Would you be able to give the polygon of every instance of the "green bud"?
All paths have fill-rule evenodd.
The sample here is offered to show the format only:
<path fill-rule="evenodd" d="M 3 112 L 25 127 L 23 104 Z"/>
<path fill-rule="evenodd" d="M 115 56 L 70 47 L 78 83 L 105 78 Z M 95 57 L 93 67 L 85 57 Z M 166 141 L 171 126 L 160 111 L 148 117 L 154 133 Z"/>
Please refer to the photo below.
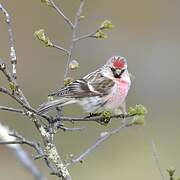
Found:
<path fill-rule="evenodd" d="M 50 41 L 48 37 L 47 36 L 46 41 L 45 43 L 46 47 L 52 47 L 53 45 L 51 41 Z"/>
<path fill-rule="evenodd" d="M 68 77 L 64 79 L 64 85 L 66 86 L 72 82 L 73 82 L 73 79 L 70 77 Z"/>
<path fill-rule="evenodd" d="M 81 14 L 80 19 L 84 19 L 86 17 L 82 15 Z"/>
<path fill-rule="evenodd" d="M 103 120 L 101 121 L 103 125 L 104 124 L 105 125 L 109 123 L 110 121 L 111 113 L 108 111 L 104 111 L 102 114 Z"/>
<path fill-rule="evenodd" d="M 131 115 L 140 115 L 138 116 L 143 115 L 147 113 L 147 110 L 143 105 L 139 104 L 139 105 L 134 106 L 136 107 L 130 107 L 128 111 L 128 114 Z"/>
<path fill-rule="evenodd" d="M 107 38 L 107 36 L 102 30 L 98 30 L 95 34 L 94 37 L 98 39 L 103 39 Z"/>
<path fill-rule="evenodd" d="M 41 0 L 41 2 L 47 4 L 45 5 L 50 5 L 50 4 L 49 0 Z"/>
<path fill-rule="evenodd" d="M 48 96 L 48 101 L 50 101 L 54 100 L 54 97 L 52 96 Z"/>
<path fill-rule="evenodd" d="M 35 34 L 35 38 L 36 37 L 40 40 L 44 42 L 46 39 L 45 32 L 44 34 L 44 29 L 40 29 L 40 30 L 35 31 L 34 36 Z"/>
<path fill-rule="evenodd" d="M 72 158 L 74 157 L 74 154 L 70 154 L 69 157 Z"/>
<path fill-rule="evenodd" d="M 16 85 L 12 82 L 8 82 L 10 83 L 8 84 L 10 89 L 13 91 L 16 89 Z"/>
<path fill-rule="evenodd" d="M 6 64 L 2 63 L 0 65 L 0 70 L 2 70 L 6 69 Z"/>
<path fill-rule="evenodd" d="M 136 125 L 144 125 L 145 123 L 144 116 L 142 115 L 139 116 L 139 115 L 135 116 L 134 115 L 133 124 Z"/>
<path fill-rule="evenodd" d="M 170 177 L 173 177 L 176 170 L 174 167 L 171 167 L 167 169 L 167 171 Z"/>
<path fill-rule="evenodd" d="M 132 107 L 131 106 L 128 110 L 128 114 L 131 115 L 135 115 L 136 113 L 136 109 Z"/>
<path fill-rule="evenodd" d="M 113 28 L 114 27 L 112 23 L 110 22 L 112 21 L 106 20 L 102 22 L 100 26 L 100 29 L 103 30 L 109 30 Z"/>
<path fill-rule="evenodd" d="M 137 115 L 143 115 L 147 113 L 147 110 L 143 105 L 139 104 L 140 105 L 136 105 L 135 109 L 136 107 L 136 111 Z"/>
<path fill-rule="evenodd" d="M 34 36 L 35 34 L 35 38 L 36 37 L 41 41 L 46 44 L 44 45 L 47 47 L 52 47 L 53 45 L 51 41 L 49 39 L 45 34 L 44 29 L 40 29 L 40 30 L 35 31 Z"/>
<path fill-rule="evenodd" d="M 69 69 L 74 70 L 78 68 L 79 68 L 79 64 L 76 60 L 72 60 L 69 64 Z"/>

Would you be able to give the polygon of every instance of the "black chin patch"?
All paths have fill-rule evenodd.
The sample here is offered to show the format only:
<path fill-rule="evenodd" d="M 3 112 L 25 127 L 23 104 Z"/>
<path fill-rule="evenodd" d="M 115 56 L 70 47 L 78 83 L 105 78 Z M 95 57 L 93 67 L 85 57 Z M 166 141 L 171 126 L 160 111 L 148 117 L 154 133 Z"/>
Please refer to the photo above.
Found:
<path fill-rule="evenodd" d="M 114 74 L 115 79 L 116 78 L 120 78 L 122 76 L 119 74 Z"/>
<path fill-rule="evenodd" d="M 122 69 L 120 73 L 121 74 L 117 74 L 115 69 L 111 68 L 113 69 L 111 69 L 115 78 L 120 78 L 124 72 L 125 70 L 126 69 Z"/>

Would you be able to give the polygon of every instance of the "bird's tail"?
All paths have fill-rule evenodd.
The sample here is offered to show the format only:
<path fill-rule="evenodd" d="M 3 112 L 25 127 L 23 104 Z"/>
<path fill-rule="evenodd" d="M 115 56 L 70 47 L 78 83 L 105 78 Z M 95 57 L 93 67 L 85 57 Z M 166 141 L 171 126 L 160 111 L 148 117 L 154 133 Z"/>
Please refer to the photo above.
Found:
<path fill-rule="evenodd" d="M 38 111 L 39 114 L 44 114 L 56 107 L 59 106 L 63 106 L 67 104 L 71 104 L 75 102 L 74 101 L 69 99 L 70 98 L 59 98 L 61 99 L 56 99 L 42 104 L 39 106 Z"/>

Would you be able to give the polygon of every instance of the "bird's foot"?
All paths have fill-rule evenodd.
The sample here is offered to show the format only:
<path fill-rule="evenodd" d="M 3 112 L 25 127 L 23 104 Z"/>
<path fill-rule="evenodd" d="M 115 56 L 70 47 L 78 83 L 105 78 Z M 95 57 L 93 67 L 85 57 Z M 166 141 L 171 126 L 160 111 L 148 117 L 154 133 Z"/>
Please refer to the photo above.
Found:
<path fill-rule="evenodd" d="M 90 113 L 89 115 L 84 118 L 87 118 L 96 117 L 101 115 L 103 113 Z"/>

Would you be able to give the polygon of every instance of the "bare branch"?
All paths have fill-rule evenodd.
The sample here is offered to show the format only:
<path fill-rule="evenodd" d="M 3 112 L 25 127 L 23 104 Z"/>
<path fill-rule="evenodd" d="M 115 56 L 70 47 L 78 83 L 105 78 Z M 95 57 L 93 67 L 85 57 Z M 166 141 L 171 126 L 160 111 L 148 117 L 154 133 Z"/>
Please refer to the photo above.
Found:
<path fill-rule="evenodd" d="M 76 33 L 78 25 L 80 18 L 80 16 L 82 11 L 83 5 L 84 7 L 85 0 L 81 0 L 79 8 L 76 14 L 73 28 L 71 42 L 69 50 L 69 53 L 65 68 L 64 76 L 64 80 L 68 75 L 69 63 L 70 63 L 72 56 L 72 54 L 75 42 L 74 40 L 76 37 Z"/>
<path fill-rule="evenodd" d="M 0 92 L 1 92 L 8 95 L 15 100 L 25 108 L 28 110 L 26 114 L 34 123 L 37 129 L 41 135 L 46 150 L 47 156 L 47 158 L 45 158 L 45 161 L 48 166 L 52 171 L 52 172 L 56 174 L 57 176 L 62 177 L 67 180 L 69 180 L 72 178 L 71 177 L 59 154 L 53 141 L 53 135 L 48 132 L 44 127 L 40 120 L 36 118 L 35 114 L 40 116 L 48 120 L 49 122 L 49 117 L 48 117 L 45 115 L 39 115 L 36 110 L 33 109 L 30 105 L 20 88 L 15 79 L 8 71 L 4 62 L 0 59 L 0 69 L 6 77 L 12 87 L 11 86 L 12 93 L 11 93 L 5 88 L 0 88 Z"/>
<path fill-rule="evenodd" d="M 83 127 L 71 127 L 73 128 L 66 127 L 60 122 L 55 122 L 54 125 L 53 129 L 54 129 L 56 133 L 57 133 L 59 129 L 65 131 L 71 131 L 72 132 L 77 131 L 81 131 L 85 128 Z"/>
<path fill-rule="evenodd" d="M 74 122 L 78 121 L 91 122 L 91 121 L 98 122 L 98 123 L 103 122 L 104 119 L 105 121 L 105 117 L 101 116 L 103 115 L 99 115 L 97 116 L 92 116 L 94 117 L 88 116 L 90 117 L 64 117 L 66 116 L 61 117 L 61 120 L 64 121 L 68 121 L 72 122 L 70 121 Z M 115 118 L 120 118 L 124 119 L 122 118 L 127 118 L 135 116 L 137 114 L 130 114 L 132 115 L 126 114 L 121 114 L 117 115 L 112 115 L 108 118 L 110 119 Z"/>
<path fill-rule="evenodd" d="M 95 31 L 90 33 L 86 35 L 81 36 L 74 39 L 75 42 L 80 41 L 78 40 L 83 40 L 89 38 L 96 38 L 94 36 L 97 32 L 98 30 Z"/>
<path fill-rule="evenodd" d="M 6 9 L 1 5 L 3 4 L 0 4 L 0 12 L 1 10 L 4 14 L 6 18 L 6 22 L 8 26 L 8 31 L 9 41 L 10 51 L 10 55 L 12 67 L 12 74 L 15 79 L 17 78 L 16 73 L 16 69 L 17 59 L 15 49 L 14 43 L 12 30 L 11 23 L 11 19 L 9 14 Z"/>
<path fill-rule="evenodd" d="M 0 141 L 1 146 L 2 145 L 7 144 L 26 144 L 31 146 L 31 147 L 33 146 L 25 141 L 21 140 L 14 141 L 16 140 L 12 141 Z"/>
<path fill-rule="evenodd" d="M 33 148 L 37 151 L 37 155 L 35 155 L 39 157 L 43 157 L 43 158 L 46 164 L 50 169 L 52 172 L 56 172 L 56 170 L 53 166 L 51 162 L 46 155 L 44 151 L 44 150 L 40 144 L 40 143 L 33 141 L 28 140 L 26 139 L 22 136 L 16 132 L 12 132 L 14 133 L 10 133 L 9 135 L 15 137 L 17 140 L 17 145 L 19 140 L 19 142 L 21 141 L 26 142 L 21 144 L 25 144 L 28 145 Z M 38 125 L 37 126 L 38 122 L 34 123 L 36 124 L 37 127 Z M 10 145 L 10 142 L 9 143 Z"/>
<path fill-rule="evenodd" d="M 24 110 L 24 114 L 28 116 L 29 117 L 30 117 L 36 114 L 37 115 L 44 118 L 45 119 L 49 122 L 50 120 L 51 122 L 51 117 L 48 116 L 43 114 L 40 114 L 34 109 L 29 105 L 29 106 L 27 105 L 23 102 L 17 97 L 5 88 L 1 87 L 0 88 L 0 92 L 1 92 L 9 96 L 17 102 L 28 111 L 26 113 Z"/>
<path fill-rule="evenodd" d="M 160 160 L 157 150 L 156 145 L 153 139 L 151 142 L 151 143 L 153 155 L 154 159 L 160 174 L 161 178 L 161 180 L 166 180 L 166 178 L 163 172 L 160 164 Z"/>
<path fill-rule="evenodd" d="M 82 128 L 78 127 L 70 128 L 62 126 L 59 128 L 62 129 L 64 131 L 71 131 L 72 132 L 77 131 L 81 131 L 85 128 L 83 126 Z"/>
<path fill-rule="evenodd" d="M 59 9 L 56 5 L 53 0 L 49 0 L 51 7 L 55 9 L 59 15 L 63 17 L 67 24 L 73 29 L 74 26 L 70 19 L 66 16 L 64 14 L 62 11 L 62 10 Z"/>
<path fill-rule="evenodd" d="M 53 47 L 62 51 L 63 51 L 68 55 L 69 55 L 69 51 L 66 49 L 60 46 L 53 43 L 52 47 Z"/>
<path fill-rule="evenodd" d="M 13 87 L 13 89 L 16 94 L 20 99 L 22 102 L 28 106 L 30 106 L 30 105 L 23 93 L 19 87 L 18 82 L 17 84 L 16 80 L 10 73 L 7 69 L 6 64 L 3 62 L 1 58 L 0 59 L 0 72 L 1 70 L 9 82 Z"/>
<path fill-rule="evenodd" d="M 13 112 L 20 113 L 24 113 L 24 110 L 20 109 L 16 109 L 11 107 L 1 106 L 0 105 L 0 110 Z"/>
<path fill-rule="evenodd" d="M 85 158 L 87 156 L 102 143 L 110 137 L 115 134 L 119 132 L 124 128 L 129 127 L 133 125 L 133 121 L 132 121 L 128 123 L 125 123 L 117 128 L 111 131 L 107 132 L 102 132 L 98 138 L 97 139 L 95 143 L 86 150 L 78 157 L 73 159 L 68 163 L 67 162 L 67 166 L 72 165 L 73 165 L 78 162 L 83 162 L 83 161 Z"/>
<path fill-rule="evenodd" d="M 11 136 L 17 139 L 13 141 L 7 141 L 5 142 L 1 141 L 0 144 L 24 144 L 28 145 L 33 148 L 39 153 L 40 152 L 39 149 L 41 149 L 40 143 L 33 141 L 28 140 L 26 139 L 22 136 L 16 132 L 11 132 L 13 133 L 9 133 L 9 136 Z"/>
<path fill-rule="evenodd" d="M 19 157 L 19 159 L 25 168 L 33 175 L 36 180 L 47 180 L 47 178 L 41 174 L 41 173 L 27 153 L 21 146 L 16 146 L 16 150 L 17 149 L 15 152 L 17 157 Z"/>
<path fill-rule="evenodd" d="M 1 124 L 0 125 L 0 139 L 4 140 L 2 141 L 1 142 L 0 140 L 1 144 L 6 144 L 8 148 L 10 148 L 16 155 L 22 164 L 25 169 L 29 171 L 36 180 L 46 180 L 46 178 L 41 174 L 39 170 L 33 162 L 32 160 L 27 153 L 20 145 L 15 143 L 16 139 L 16 137 L 13 137 L 9 135 L 10 131 L 7 127 Z M 14 143 L 9 143 L 12 142 Z"/>

